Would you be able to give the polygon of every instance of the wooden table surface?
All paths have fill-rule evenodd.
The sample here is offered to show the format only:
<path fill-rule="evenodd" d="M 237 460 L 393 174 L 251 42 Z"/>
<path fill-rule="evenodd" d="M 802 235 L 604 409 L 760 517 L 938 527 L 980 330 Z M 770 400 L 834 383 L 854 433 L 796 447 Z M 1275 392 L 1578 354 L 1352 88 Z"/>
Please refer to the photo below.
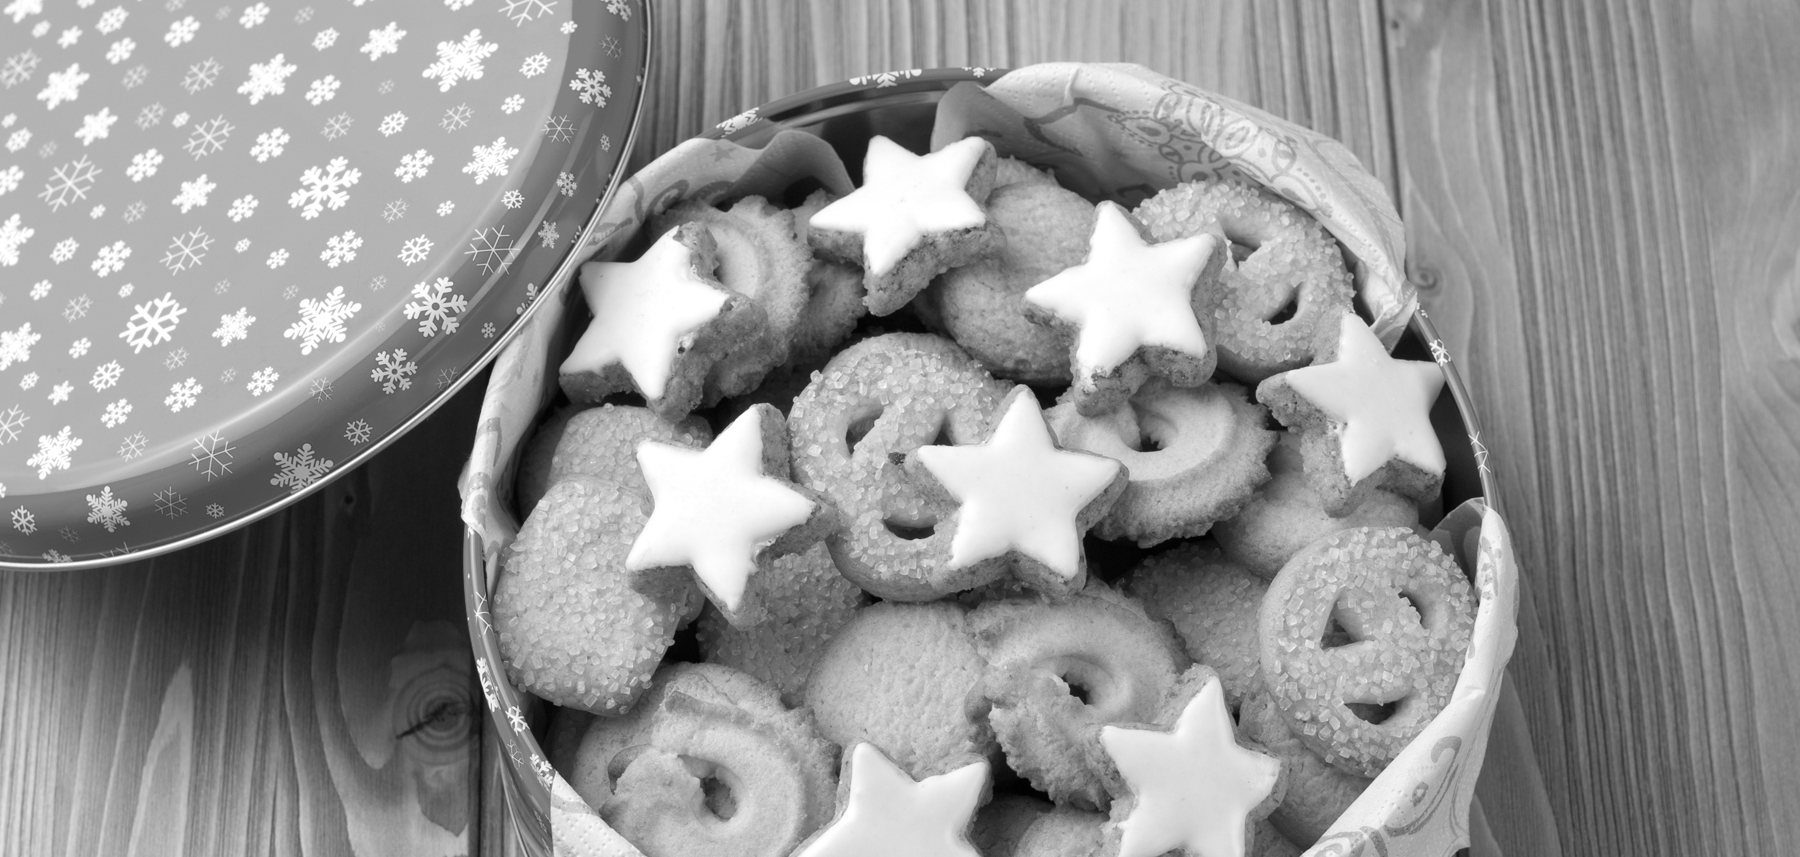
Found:
<path fill-rule="evenodd" d="M 1166 2 L 692 2 L 661 4 L 638 163 L 717 121 L 778 95 L 868 71 L 949 65 L 1008 67 L 1055 59 L 1138 62 L 1340 137 L 1393 192 L 1408 226 L 1408 271 L 1475 392 L 1526 583 L 1521 640 L 1479 795 L 1488 830 L 1475 851 L 1515 854 L 1777 854 L 1800 848 L 1800 620 L 1800 361 L 1800 96 L 1800 7 L 1790 2 L 1503 2 L 1406 0 Z M 186 552 L 108 570 L 52 574 L 0 573 L 0 847 L 3 855 L 175 854 L 446 855 L 507 851 L 481 742 L 459 592 L 454 478 L 472 433 L 478 391 L 469 389 L 389 451 L 283 514 Z"/>

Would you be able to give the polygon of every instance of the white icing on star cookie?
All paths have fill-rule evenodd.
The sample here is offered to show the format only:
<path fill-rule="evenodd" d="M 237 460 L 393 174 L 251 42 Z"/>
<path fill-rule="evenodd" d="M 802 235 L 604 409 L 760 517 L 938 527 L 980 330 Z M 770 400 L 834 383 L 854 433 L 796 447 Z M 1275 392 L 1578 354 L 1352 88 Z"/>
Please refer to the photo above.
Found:
<path fill-rule="evenodd" d="M 925 156 L 917 156 L 886 137 L 876 136 L 870 140 L 863 168 L 863 186 L 815 213 L 808 221 L 811 228 L 862 234 L 867 271 L 878 276 L 889 272 L 928 235 L 978 227 L 987 223 L 984 210 L 966 191 L 973 172 L 990 145 L 980 138 L 966 138 Z"/>
<path fill-rule="evenodd" d="M 1434 475 L 1442 475 L 1446 465 L 1443 449 L 1430 421 L 1429 413 L 1444 383 L 1443 369 L 1434 362 L 1393 359 L 1370 328 L 1353 314 L 1345 314 L 1340 322 L 1336 358 L 1330 362 L 1291 370 L 1283 376 L 1291 389 L 1335 422 L 1345 425 L 1339 437 L 1346 477 L 1353 484 L 1369 476 L 1395 457 Z"/>
<path fill-rule="evenodd" d="M 960 505 L 954 521 L 950 567 L 961 568 L 1016 552 L 1046 567 L 1058 579 L 1038 582 L 1023 574 L 1029 584 L 1048 583 L 1051 589 L 1065 591 L 1080 587 L 1083 569 L 1081 536 L 1105 509 L 1092 510 L 1101 499 L 1107 507 L 1122 489 L 1125 470 L 1117 460 L 1058 448 L 1031 390 L 1019 385 L 1002 404 L 999 419 L 987 440 L 970 446 L 921 446 L 914 454 L 918 462 Z"/>
<path fill-rule="evenodd" d="M 798 851 L 793 857 L 981 857 L 968 839 L 969 826 L 989 781 L 989 764 L 979 758 L 946 773 L 915 781 L 871 743 L 859 742 L 847 752 L 842 774 L 849 787 L 840 787 L 840 815 Z"/>
<path fill-rule="evenodd" d="M 1108 201 L 1099 204 L 1087 261 L 1055 275 L 1025 292 L 1025 301 L 1078 328 L 1074 355 L 1078 374 L 1105 373 L 1123 364 L 1144 346 L 1157 346 L 1202 358 L 1211 346 L 1192 308 L 1193 293 L 1218 243 L 1211 234 L 1202 234 L 1159 244 L 1146 242 L 1121 207 Z"/>
<path fill-rule="evenodd" d="M 621 364 L 647 399 L 660 399 L 667 388 L 683 341 L 719 315 L 730 295 L 704 279 L 697 267 L 695 251 L 678 240 L 676 228 L 661 236 L 635 263 L 591 262 L 581 267 L 580 282 L 594 319 L 559 370 L 563 375 L 599 371 L 612 364 Z"/>
<path fill-rule="evenodd" d="M 760 404 L 728 425 L 703 451 L 646 440 L 638 449 L 638 461 L 654 500 L 653 512 L 634 542 L 626 559 L 626 571 L 635 573 L 670 567 L 689 567 L 709 597 L 728 617 L 743 612 L 750 575 L 757 569 L 761 553 L 785 533 L 808 522 L 818 510 L 818 503 L 785 482 L 763 472 L 767 443 L 787 444 L 785 438 L 765 438 L 764 426 L 770 406 Z"/>
<path fill-rule="evenodd" d="M 1243 857 L 1247 851 L 1246 833 L 1252 815 L 1271 797 L 1280 777 L 1281 763 L 1269 755 L 1238 745 L 1220 680 L 1211 674 L 1183 708 L 1171 732 L 1108 725 L 1100 729 L 1100 744 L 1130 791 L 1129 812 L 1119 821 L 1121 801 L 1115 801 L 1112 826 L 1120 832 L 1119 857 L 1156 857 L 1177 848 L 1188 857 Z"/>

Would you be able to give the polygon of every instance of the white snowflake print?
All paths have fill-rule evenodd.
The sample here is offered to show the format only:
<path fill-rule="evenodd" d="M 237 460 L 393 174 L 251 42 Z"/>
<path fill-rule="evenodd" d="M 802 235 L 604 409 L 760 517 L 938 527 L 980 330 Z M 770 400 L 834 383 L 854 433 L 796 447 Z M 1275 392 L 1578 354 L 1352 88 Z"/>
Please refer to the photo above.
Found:
<path fill-rule="evenodd" d="M 368 55 L 372 62 L 384 55 L 397 53 L 399 42 L 408 32 L 397 28 L 397 22 L 389 22 L 385 28 L 368 31 L 368 41 L 358 50 Z"/>
<path fill-rule="evenodd" d="M 87 193 L 93 186 L 101 171 L 85 155 L 54 170 L 51 180 L 39 195 L 50 207 L 53 212 L 63 207 L 85 199 Z"/>
<path fill-rule="evenodd" d="M 536 234 L 543 248 L 553 248 L 561 236 L 554 221 L 545 220 Z"/>
<path fill-rule="evenodd" d="M 52 386 L 52 390 L 47 398 L 54 405 L 59 405 L 67 401 L 73 390 L 73 385 L 67 382 L 61 382 Z"/>
<path fill-rule="evenodd" d="M 122 270 L 125 260 L 131 256 L 131 248 L 122 240 L 118 240 L 109 245 L 102 246 L 90 267 L 99 277 L 105 277 L 114 272 Z"/>
<path fill-rule="evenodd" d="M 525 310 L 534 302 L 538 295 L 538 289 L 536 283 L 528 283 L 526 289 L 526 293 L 523 301 L 515 307 L 515 315 L 522 316 Z"/>
<path fill-rule="evenodd" d="M 23 390 L 30 390 L 34 388 L 39 379 L 39 375 L 35 372 L 29 372 L 20 379 L 19 387 Z"/>
<path fill-rule="evenodd" d="M 384 221 L 391 223 L 404 217 L 408 206 L 404 200 L 394 200 L 386 205 L 383 210 L 381 215 Z"/>
<path fill-rule="evenodd" d="M 210 192 L 217 187 L 216 183 L 209 181 L 207 174 L 203 174 L 196 179 L 180 183 L 180 193 L 170 202 L 180 208 L 184 214 L 194 207 L 206 206 Z"/>
<path fill-rule="evenodd" d="M 408 117 L 402 112 L 396 112 L 386 115 L 376 129 L 384 136 L 390 136 L 403 130 Z"/>
<path fill-rule="evenodd" d="M 11 512 L 11 523 L 17 531 L 29 535 L 36 531 L 35 516 L 25 506 L 21 506 Z"/>
<path fill-rule="evenodd" d="M 148 67 L 140 63 L 128 70 L 121 80 L 126 89 L 132 89 L 140 85 L 147 79 L 148 73 Z"/>
<path fill-rule="evenodd" d="M 315 378 L 309 387 L 308 396 L 318 402 L 330 401 L 333 397 L 334 386 L 327 378 Z"/>
<path fill-rule="evenodd" d="M 22 128 L 9 135 L 6 146 L 9 152 L 17 152 L 27 146 L 32 138 L 32 132 L 27 128 Z"/>
<path fill-rule="evenodd" d="M 501 108 L 503 113 L 510 114 L 519 111 L 524 106 L 524 99 L 522 95 L 515 94 L 503 100 Z"/>
<path fill-rule="evenodd" d="M 918 77 L 922 72 L 921 68 L 906 70 L 888 71 L 864 76 L 852 77 L 848 81 L 851 85 L 862 86 L 873 83 L 876 88 L 893 87 L 900 80 Z"/>
<path fill-rule="evenodd" d="M 491 176 L 504 176 L 510 168 L 511 159 L 519 153 L 519 149 L 507 146 L 505 137 L 499 137 L 489 146 L 472 146 L 472 160 L 462 168 L 462 172 L 473 176 L 476 184 L 481 184 Z"/>
<path fill-rule="evenodd" d="M 272 269 L 276 269 L 283 266 L 289 258 L 289 252 L 284 248 L 271 252 L 266 261 L 267 266 Z"/>
<path fill-rule="evenodd" d="M 92 305 L 91 300 L 84 294 L 69 301 L 62 313 L 66 321 L 72 322 L 85 318 Z"/>
<path fill-rule="evenodd" d="M 310 103 L 316 106 L 333 99 L 342 83 L 333 75 L 328 74 L 323 78 L 312 81 L 304 97 Z"/>
<path fill-rule="evenodd" d="M 156 511 L 172 519 L 185 514 L 186 510 L 186 499 L 171 486 L 155 493 L 153 497 Z"/>
<path fill-rule="evenodd" d="M 569 88 L 576 92 L 580 101 L 585 104 L 591 104 L 597 107 L 605 107 L 613 93 L 611 87 L 605 83 L 606 79 L 604 72 L 597 69 L 579 68 L 575 78 L 569 81 Z"/>
<path fill-rule="evenodd" d="M 195 405 L 199 394 L 204 391 L 203 385 L 199 384 L 195 378 L 190 377 L 183 381 L 171 385 L 170 393 L 164 400 L 165 405 L 169 407 L 172 412 L 178 412 L 184 409 Z"/>
<path fill-rule="evenodd" d="M 382 81 L 377 88 L 378 93 L 384 95 L 392 91 L 396 82 L 390 78 Z"/>
<path fill-rule="evenodd" d="M 421 73 L 423 77 L 437 79 L 440 92 L 447 92 L 460 81 L 482 78 L 484 71 L 484 61 L 498 49 L 497 43 L 483 41 L 479 29 L 473 29 L 459 42 L 439 42 L 436 47 L 437 59 Z"/>
<path fill-rule="evenodd" d="M 134 285 L 130 283 L 126 283 L 120 287 L 117 293 L 119 298 L 127 298 L 133 293 Z"/>
<path fill-rule="evenodd" d="M 383 351 L 376 354 L 376 368 L 371 371 L 371 380 L 381 385 L 384 394 L 392 394 L 398 390 L 409 390 L 412 384 L 411 378 L 417 371 L 417 364 L 407 360 L 407 351 L 397 348 L 391 352 Z"/>
<path fill-rule="evenodd" d="M 470 242 L 469 249 L 464 252 L 485 274 L 504 273 L 518 252 L 518 244 L 509 240 L 504 226 L 482 229 Z"/>
<path fill-rule="evenodd" d="M 196 125 L 184 147 L 196 160 L 222 150 L 227 139 L 236 126 L 229 124 L 222 115 Z"/>
<path fill-rule="evenodd" d="M 161 123 L 163 117 L 166 113 L 166 108 L 158 102 L 154 102 L 140 109 L 136 124 L 142 130 L 146 130 Z"/>
<path fill-rule="evenodd" d="M 135 433 L 123 439 L 117 453 L 122 459 L 129 460 L 141 457 L 147 446 L 147 440 L 142 433 Z"/>
<path fill-rule="evenodd" d="M 278 53 L 265 63 L 252 63 L 249 69 L 248 77 L 237 89 L 238 94 L 248 95 L 250 104 L 255 105 L 265 97 L 285 93 L 286 79 L 297 70 L 297 65 L 286 62 L 284 53 Z"/>
<path fill-rule="evenodd" d="M 444 0 L 444 5 L 449 9 L 453 11 L 459 10 L 472 4 L 474 0 Z"/>
<path fill-rule="evenodd" d="M 424 234 L 414 238 L 408 239 L 404 242 L 398 256 L 401 261 L 409 267 L 428 258 L 433 244 Z"/>
<path fill-rule="evenodd" d="M 273 367 L 266 367 L 252 373 L 251 378 L 246 387 L 253 397 L 258 397 L 273 390 L 275 383 L 280 377 Z"/>
<path fill-rule="evenodd" d="M 291 300 L 298 294 L 298 286 L 290 284 L 282 290 L 282 296 L 284 299 Z"/>
<path fill-rule="evenodd" d="M 164 364 L 166 368 L 172 371 L 184 367 L 190 356 L 188 351 L 183 347 L 178 347 L 169 351 L 164 360 Z"/>
<path fill-rule="evenodd" d="M 133 223 L 142 218 L 147 209 L 146 204 L 140 200 L 129 205 L 121 217 L 128 223 Z"/>
<path fill-rule="evenodd" d="M 111 127 L 117 122 L 119 117 L 111 113 L 109 108 L 103 107 L 98 113 L 84 115 L 82 122 L 82 127 L 75 132 L 75 136 L 82 141 L 84 146 L 90 145 L 97 140 L 108 138 Z"/>
<path fill-rule="evenodd" d="M 220 379 L 221 383 L 230 383 L 235 379 L 237 371 L 235 367 L 231 367 L 220 373 Z"/>
<path fill-rule="evenodd" d="M 267 21 L 270 9 L 266 3 L 258 2 L 245 9 L 238 20 L 239 24 L 246 29 L 255 27 Z"/>
<path fill-rule="evenodd" d="M 344 300 L 343 286 L 337 286 L 322 299 L 301 299 L 299 306 L 301 318 L 284 332 L 284 337 L 300 341 L 302 355 L 310 354 L 321 342 L 342 343 L 347 337 L 346 324 L 363 306 L 358 302 Z"/>
<path fill-rule="evenodd" d="M 208 58 L 189 66 L 180 85 L 191 95 L 215 85 L 223 68 L 214 58 Z"/>
<path fill-rule="evenodd" d="M 577 28 L 577 24 L 573 21 L 565 21 L 559 28 L 559 32 L 565 35 L 572 34 Z"/>
<path fill-rule="evenodd" d="M 122 398 L 117 401 L 106 405 L 101 420 L 107 429 L 114 428 L 125 423 L 132 409 L 131 405 L 127 399 Z"/>
<path fill-rule="evenodd" d="M 239 253 L 245 252 L 250 246 L 250 239 L 240 239 L 234 246 L 235 251 Z M 229 281 L 221 281 L 220 285 L 215 287 L 216 293 L 222 293 L 224 288 L 229 288 Z"/>
<path fill-rule="evenodd" d="M 84 495 L 90 511 L 87 517 L 87 522 L 101 525 L 110 533 L 122 526 L 129 526 L 130 522 L 124 513 L 128 506 L 127 501 L 113 496 L 109 486 L 104 486 L 100 495 Z"/>
<path fill-rule="evenodd" d="M 92 347 L 92 340 L 86 337 L 82 337 L 74 341 L 71 345 L 68 354 L 73 358 L 79 359 L 85 356 Z"/>
<path fill-rule="evenodd" d="M 116 65 L 129 59 L 137 46 L 134 39 L 126 37 L 113 42 L 109 47 L 105 55 L 109 63 Z"/>
<path fill-rule="evenodd" d="M 135 311 L 126 328 L 119 336 L 132 346 L 135 354 L 146 348 L 170 341 L 182 315 L 188 312 L 173 297 L 171 292 L 166 292 L 164 296 L 136 306 Z"/>
<path fill-rule="evenodd" d="M 83 440 L 72 436 L 72 426 L 65 425 L 56 435 L 41 435 L 38 439 L 38 451 L 26 460 L 27 467 L 36 467 L 39 480 L 45 479 L 52 471 L 70 469 L 72 462 L 72 453 L 83 444 Z"/>
<path fill-rule="evenodd" d="M 53 287 L 52 283 L 47 280 L 41 280 L 35 283 L 29 293 L 29 295 L 34 301 L 39 300 L 48 295 Z"/>
<path fill-rule="evenodd" d="M 16 164 L 0 172 L 0 196 L 8 193 L 18 188 L 24 176 L 23 170 Z"/>
<path fill-rule="evenodd" d="M 154 147 L 132 157 L 131 163 L 126 170 L 126 174 L 134 183 L 155 175 L 164 160 L 164 156 Z"/>
<path fill-rule="evenodd" d="M 520 68 L 520 73 L 528 78 L 535 77 L 543 73 L 548 69 L 550 61 L 547 54 L 540 52 L 526 58 Z"/>
<path fill-rule="evenodd" d="M 118 361 L 114 360 L 97 366 L 89 382 L 90 386 L 97 392 L 108 389 L 116 385 L 122 376 L 122 366 Z"/>
<path fill-rule="evenodd" d="M 758 108 L 752 108 L 719 123 L 716 127 L 721 132 L 728 135 L 736 132 L 754 123 L 758 117 Z"/>
<path fill-rule="evenodd" d="M 28 50 L 9 57 L 0 66 L 0 85 L 10 88 L 27 81 L 33 76 L 41 58 L 32 51 Z"/>
<path fill-rule="evenodd" d="M 460 315 L 467 310 L 467 298 L 454 293 L 452 282 L 448 277 L 439 277 L 435 281 L 416 284 L 411 293 L 414 299 L 404 306 L 403 313 L 407 319 L 419 319 L 418 332 L 427 337 L 433 337 L 441 328 L 444 333 L 455 333 L 460 323 Z"/>
<path fill-rule="evenodd" d="M 556 186 L 559 191 L 566 196 L 574 196 L 577 186 L 577 182 L 573 174 L 566 172 L 560 172 L 557 179 Z"/>
<path fill-rule="evenodd" d="M 30 348 L 42 339 L 42 334 L 31 331 L 31 323 L 27 321 L 13 331 L 0 330 L 0 371 L 4 371 L 15 363 L 29 362 L 30 357 Z"/>
<path fill-rule="evenodd" d="M 96 205 L 90 209 L 89 215 L 90 219 L 99 220 L 106 212 L 106 206 L 102 203 Z"/>
<path fill-rule="evenodd" d="M 26 17 L 43 13 L 43 0 L 12 0 L 0 13 L 12 16 L 14 24 L 20 24 Z"/>
<path fill-rule="evenodd" d="M 333 461 L 316 457 L 311 444 L 304 444 L 292 455 L 276 452 L 273 456 L 279 468 L 277 472 L 270 480 L 271 486 L 288 487 L 296 494 L 320 480 L 336 465 Z"/>
<path fill-rule="evenodd" d="M 46 79 L 47 86 L 37 94 L 36 99 L 45 102 L 46 108 L 52 110 L 61 104 L 78 99 L 80 87 L 90 78 L 89 74 L 81 71 L 79 63 L 74 63 L 62 72 L 51 72 Z"/>
<path fill-rule="evenodd" d="M 202 262 L 214 239 L 201 228 L 196 228 L 186 233 L 173 237 L 162 261 L 165 267 L 172 273 L 178 273 L 187 269 L 199 266 Z"/>
<path fill-rule="evenodd" d="M 190 462 L 198 472 L 203 473 L 209 483 L 215 477 L 229 474 L 234 451 L 234 447 L 216 431 L 203 437 L 194 439 L 193 447 L 190 451 Z"/>
<path fill-rule="evenodd" d="M 404 183 L 409 183 L 415 179 L 427 176 L 429 166 L 434 162 L 435 158 L 422 148 L 413 153 L 402 156 L 399 166 L 395 169 L 394 174 Z"/>
<path fill-rule="evenodd" d="M 312 43 L 315 50 L 322 51 L 332 47 L 336 42 L 339 36 L 339 32 L 333 28 L 328 28 L 317 33 Z"/>
<path fill-rule="evenodd" d="M 619 17 L 623 20 L 629 20 L 631 12 L 630 6 L 623 0 L 606 0 L 606 5 L 609 12 Z"/>
<path fill-rule="evenodd" d="M 601 48 L 608 56 L 616 59 L 622 56 L 622 46 L 618 39 L 614 36 L 608 35 L 602 39 Z"/>
<path fill-rule="evenodd" d="M 364 420 L 358 419 L 347 424 L 344 435 L 345 439 L 350 441 L 353 445 L 360 445 L 369 441 L 372 434 L 372 427 Z"/>
<path fill-rule="evenodd" d="M 315 10 L 310 6 L 305 6 L 295 12 L 294 18 L 294 22 L 304 24 L 311 20 Z"/>
<path fill-rule="evenodd" d="M 356 259 L 357 251 L 364 243 L 364 239 L 356 235 L 355 230 L 348 230 L 340 235 L 329 237 L 325 251 L 321 252 L 320 259 L 327 263 L 328 267 L 334 268 L 343 263 Z"/>
<path fill-rule="evenodd" d="M 303 219 L 314 219 L 327 207 L 333 210 L 341 209 L 347 202 L 349 195 L 346 189 L 356 184 L 361 178 L 360 169 L 347 169 L 347 158 L 339 157 L 330 160 L 323 171 L 317 166 L 306 168 L 300 180 L 306 186 L 293 192 L 289 199 L 290 207 L 301 208 Z"/>
<path fill-rule="evenodd" d="M 1442 341 L 1438 339 L 1433 339 L 1429 345 L 1429 349 L 1434 361 L 1442 365 L 1449 364 L 1451 357 L 1446 347 Z"/>
<path fill-rule="evenodd" d="M 466 104 L 460 104 L 456 107 L 447 109 L 439 124 L 441 128 L 447 132 L 452 132 L 469 125 L 473 112 Z"/>
<path fill-rule="evenodd" d="M 65 238 L 53 247 L 50 257 L 56 264 L 60 264 L 73 258 L 80 244 L 73 238 Z"/>
<path fill-rule="evenodd" d="M 64 29 L 60 34 L 57 43 L 59 47 L 66 48 L 72 47 L 78 43 L 83 31 L 79 26 Z"/>
<path fill-rule="evenodd" d="M 173 22 L 164 36 L 164 41 L 171 47 L 177 47 L 193 40 L 200 26 L 199 22 L 192 16 L 188 16 L 180 20 Z"/>
<path fill-rule="evenodd" d="M 185 126 L 191 115 L 187 112 L 183 111 L 175 114 L 171 119 L 171 126 L 177 128 Z"/>
<path fill-rule="evenodd" d="M 328 119 L 320 133 L 328 140 L 336 140 L 346 135 L 353 124 L 354 120 L 346 113 L 340 113 Z"/>
<path fill-rule="evenodd" d="M 256 321 L 255 317 L 248 314 L 247 307 L 242 307 L 233 314 L 221 315 L 219 325 L 210 335 L 219 340 L 221 346 L 228 346 L 232 341 L 243 340 L 247 339 L 249 326 Z"/>
<path fill-rule="evenodd" d="M 517 25 L 521 27 L 524 23 L 550 15 L 557 0 L 502 0 L 503 4 L 500 12 Z"/>
<path fill-rule="evenodd" d="M 20 246 L 35 234 L 35 230 L 22 225 L 20 214 L 15 213 L 4 221 L 0 221 L 0 266 L 12 266 L 18 264 L 20 257 Z"/>
<path fill-rule="evenodd" d="M 24 424 L 31 418 L 23 415 L 22 410 L 17 406 L 13 406 L 4 411 L 0 411 L 0 447 L 18 439 L 22 436 Z"/>
<path fill-rule="evenodd" d="M 447 216 L 453 212 L 455 207 L 454 201 L 447 200 L 440 203 L 435 211 L 440 217 Z"/>
<path fill-rule="evenodd" d="M 240 222 L 253 216 L 259 201 L 252 195 L 246 195 L 233 201 L 227 212 L 228 217 L 234 222 Z"/>
<path fill-rule="evenodd" d="M 368 286 L 371 291 L 379 291 L 383 289 L 387 283 L 387 278 L 383 275 L 378 275 L 370 279 Z"/>
<path fill-rule="evenodd" d="M 205 510 L 208 515 L 215 519 L 222 517 L 225 513 L 224 507 L 217 503 L 212 503 L 207 506 Z"/>
<path fill-rule="evenodd" d="M 279 126 L 269 131 L 259 134 L 249 153 L 259 162 L 265 162 L 271 158 L 278 157 L 283 153 L 286 144 L 291 140 L 291 136 Z"/>
<path fill-rule="evenodd" d="M 493 322 L 485 322 L 480 330 L 481 333 L 484 338 L 491 339 L 495 336 L 497 329 Z"/>

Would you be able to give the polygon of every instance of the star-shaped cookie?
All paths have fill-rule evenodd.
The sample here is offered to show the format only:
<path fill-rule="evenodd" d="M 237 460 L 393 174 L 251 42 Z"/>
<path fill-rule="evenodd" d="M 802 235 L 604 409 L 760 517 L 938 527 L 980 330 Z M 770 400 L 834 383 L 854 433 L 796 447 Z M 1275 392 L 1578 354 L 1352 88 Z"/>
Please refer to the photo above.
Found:
<path fill-rule="evenodd" d="M 1152 375 L 1163 376 L 1178 386 L 1194 386 L 1209 378 L 1216 364 L 1210 307 L 1216 297 L 1212 287 L 1225 260 L 1215 237 L 1205 233 L 1158 244 L 1147 243 L 1122 207 L 1105 201 L 1098 206 L 1086 262 L 1064 270 L 1024 292 L 1025 310 L 1032 320 L 1069 329 L 1074 339 L 1071 349 L 1072 397 L 1079 412 L 1093 417 L 1117 406 Z"/>
<path fill-rule="evenodd" d="M 1266 817 L 1281 800 L 1282 762 L 1260 751 L 1239 745 L 1219 678 L 1204 668 L 1196 668 L 1200 682 L 1197 692 L 1190 686 L 1175 698 L 1188 694 L 1169 730 L 1110 725 L 1099 728 L 1099 744 L 1114 775 L 1107 785 L 1115 794 L 1106 835 L 1118 843 L 1118 857 L 1155 857 L 1172 851 L 1184 857 L 1246 857 L 1256 822 Z"/>
<path fill-rule="evenodd" d="M 596 402 L 613 393 L 634 392 L 642 394 L 650 408 L 666 419 L 679 419 L 699 403 L 705 374 L 731 344 L 754 335 L 767 324 L 760 306 L 726 289 L 712 276 L 716 266 L 713 237 L 699 224 L 684 224 L 664 234 L 634 262 L 589 262 L 580 269 L 580 282 L 593 319 L 558 373 L 563 390 L 576 402 Z"/>
<path fill-rule="evenodd" d="M 945 524 L 951 531 L 950 568 L 963 568 L 982 563 L 1009 563 L 1018 579 L 1043 593 L 1066 594 L 1079 590 L 1086 581 L 1081 536 L 1101 518 L 1123 492 L 1128 473 L 1118 461 L 1092 454 L 1063 450 L 1057 445 L 1030 388 L 1017 385 L 1003 401 L 989 436 L 982 443 L 959 446 L 922 446 L 908 456 L 907 469 L 923 483 L 935 487 L 959 505 L 956 513 Z"/>
<path fill-rule="evenodd" d="M 996 159 L 992 146 L 981 138 L 966 138 L 925 156 L 917 156 L 886 137 L 871 138 L 863 166 L 863 186 L 811 215 L 807 240 L 825 256 L 864 267 L 868 311 L 877 316 L 890 314 L 906 304 L 939 273 L 968 262 L 992 249 L 1000 239 L 982 207 L 993 185 Z"/>
<path fill-rule="evenodd" d="M 871 743 L 859 742 L 846 753 L 840 779 L 838 816 L 797 851 L 793 857 L 981 857 L 967 836 L 975 811 L 984 801 L 989 782 L 989 764 L 984 760 L 970 756 L 968 763 L 944 773 L 915 781 Z"/>
<path fill-rule="evenodd" d="M 1257 397 L 1281 423 L 1299 432 L 1306 473 L 1332 515 L 1343 515 L 1378 487 L 1422 501 L 1438 494 L 1446 465 L 1443 449 L 1430 421 L 1430 411 L 1444 384 L 1443 368 L 1433 362 L 1394 359 L 1366 323 L 1347 312 L 1336 325 L 1322 325 L 1315 364 L 1272 376 L 1257 387 Z"/>
<path fill-rule="evenodd" d="M 709 598 L 732 623 L 754 622 L 761 614 L 752 582 L 757 571 L 776 557 L 793 553 L 825 537 L 835 519 L 826 500 L 788 480 L 788 443 L 781 413 L 768 404 L 758 404 L 727 426 L 704 451 L 646 440 L 638 449 L 638 462 L 653 499 L 653 511 L 632 544 L 624 566 L 639 589 L 658 590 L 660 577 L 670 571 L 689 570 Z"/>

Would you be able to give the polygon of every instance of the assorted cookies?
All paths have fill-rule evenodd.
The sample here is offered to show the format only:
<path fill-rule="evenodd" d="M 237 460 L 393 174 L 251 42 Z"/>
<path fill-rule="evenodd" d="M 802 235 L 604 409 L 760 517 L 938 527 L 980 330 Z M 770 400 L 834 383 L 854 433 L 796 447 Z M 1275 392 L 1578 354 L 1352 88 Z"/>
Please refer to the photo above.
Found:
<path fill-rule="evenodd" d="M 1354 310 L 1343 251 L 1310 215 L 1268 191 L 1233 181 L 1186 181 L 1132 208 L 1082 197 L 977 137 L 917 153 L 879 136 L 870 142 L 857 190 L 668 204 L 648 219 L 636 259 L 585 264 L 580 280 L 594 318 L 559 371 L 565 398 L 521 450 L 515 495 L 525 526 L 504 552 L 492 611 L 509 680 L 559 707 L 545 736 L 549 758 L 597 813 L 648 857 L 739 854 L 781 857 L 886 854 L 1249 857 L 1303 852 L 1450 700 L 1477 611 L 1469 574 L 1427 537 L 1446 464 L 1429 417 L 1444 380 L 1437 364 L 1394 359 Z"/>

